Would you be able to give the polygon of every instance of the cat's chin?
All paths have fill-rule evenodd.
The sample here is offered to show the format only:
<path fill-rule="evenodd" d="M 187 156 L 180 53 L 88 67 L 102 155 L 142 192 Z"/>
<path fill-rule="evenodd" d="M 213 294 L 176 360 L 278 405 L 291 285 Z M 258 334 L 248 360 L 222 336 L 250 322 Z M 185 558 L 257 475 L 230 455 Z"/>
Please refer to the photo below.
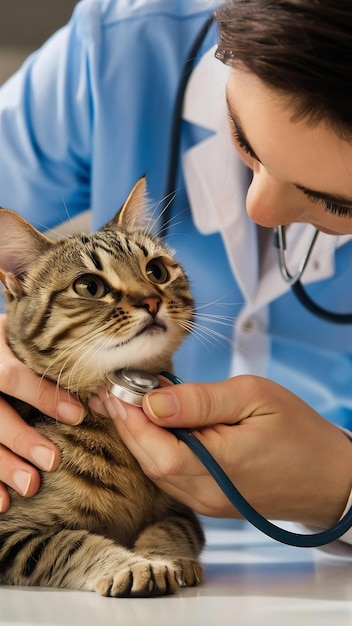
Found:
<path fill-rule="evenodd" d="M 167 330 L 166 326 L 162 323 L 155 322 L 147 325 L 139 331 L 138 332 L 135 336 L 136 337 L 145 336 L 143 337 L 150 336 L 156 336 L 166 332 Z"/>
<path fill-rule="evenodd" d="M 127 342 L 116 346 L 103 356 L 105 363 L 104 367 L 105 371 L 112 371 L 124 368 L 140 368 L 154 373 L 162 371 L 170 362 L 171 355 L 181 342 L 181 338 L 178 334 L 170 332 L 165 326 L 155 325 L 150 326 L 137 334 Z"/>

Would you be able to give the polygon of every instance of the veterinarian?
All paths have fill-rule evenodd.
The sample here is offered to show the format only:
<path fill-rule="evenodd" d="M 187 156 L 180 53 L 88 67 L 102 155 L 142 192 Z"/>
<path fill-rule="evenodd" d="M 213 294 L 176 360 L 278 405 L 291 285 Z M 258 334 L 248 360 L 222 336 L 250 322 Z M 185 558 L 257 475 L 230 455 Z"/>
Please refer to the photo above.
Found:
<path fill-rule="evenodd" d="M 146 172 L 151 204 L 157 216 L 167 206 L 160 228 L 188 272 L 199 312 L 199 327 L 177 355 L 174 371 L 188 383 L 151 392 L 144 401 L 144 411 L 123 405 L 100 389 L 90 402 L 98 410 L 115 419 L 116 428 L 146 472 L 156 483 L 204 515 L 235 518 L 237 513 L 189 449 L 161 426 L 191 426 L 253 506 L 268 518 L 297 521 L 311 528 L 324 529 L 334 524 L 351 505 L 352 469 L 352 324 L 340 317 L 352 314 L 351 272 L 352 268 L 352 6 L 345 0 L 287 0 L 285 4 L 267 0 L 231 0 L 216 22 L 208 21 L 217 4 L 210 0 L 151 0 L 137 3 L 80 1 L 69 24 L 53 36 L 0 90 L 0 205 L 16 210 L 36 226 L 52 229 L 90 209 L 94 229 L 112 216 L 140 175 Z M 10 506 L 8 485 L 29 498 L 38 490 L 40 479 L 36 468 L 54 471 L 59 462 L 58 450 L 19 418 L 0 398 L 0 500 L 2 512 Z M 3 340 L 6 318 L 2 317 L 0 390 L 36 406 L 54 418 L 74 424 L 85 418 L 82 409 L 68 393 L 43 380 L 42 384 L 10 351 Z M 191 48 L 192 70 L 180 103 L 181 138 L 173 142 L 170 138 L 175 103 Z M 289 283 L 303 261 L 303 300 L 308 293 L 308 304 L 298 300 Z M 330 548 L 352 559 L 352 530 Z M 336 317 L 317 316 L 313 305 Z M 272 236 L 281 247 L 279 264 Z"/>

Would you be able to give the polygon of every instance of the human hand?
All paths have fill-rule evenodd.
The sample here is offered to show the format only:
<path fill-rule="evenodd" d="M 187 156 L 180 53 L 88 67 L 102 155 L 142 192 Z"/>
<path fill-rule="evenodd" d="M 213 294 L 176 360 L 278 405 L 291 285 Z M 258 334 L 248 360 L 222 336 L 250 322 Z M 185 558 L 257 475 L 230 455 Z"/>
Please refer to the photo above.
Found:
<path fill-rule="evenodd" d="M 183 384 L 149 392 L 143 400 L 143 410 L 122 403 L 104 389 L 98 390 L 99 395 L 91 398 L 91 408 L 113 418 L 118 432 L 147 475 L 164 490 L 201 514 L 218 517 L 235 517 L 239 516 L 205 468 L 184 443 L 160 426 L 190 428 L 218 462 L 244 496 L 261 514 L 270 519 L 297 521 L 326 528 L 333 525 L 342 514 L 352 486 L 352 444 L 341 430 L 324 419 L 295 395 L 272 381 L 252 376 L 240 376 L 219 383 L 203 384 Z"/>
<path fill-rule="evenodd" d="M 59 463 L 59 452 L 55 445 L 49 441 L 34 428 L 28 425 L 5 400 L 0 394 L 0 512 L 6 511 L 10 505 L 10 497 L 6 486 L 10 486 L 23 496 L 32 496 L 39 488 L 40 478 L 35 466 L 45 471 L 55 470 Z M 37 408 L 47 415 L 69 424 L 79 423 L 84 416 L 83 408 L 74 397 L 54 384 L 36 375 L 18 360 L 7 345 L 5 337 L 6 316 L 0 316 L 0 391 L 8 395 L 22 400 Z"/>

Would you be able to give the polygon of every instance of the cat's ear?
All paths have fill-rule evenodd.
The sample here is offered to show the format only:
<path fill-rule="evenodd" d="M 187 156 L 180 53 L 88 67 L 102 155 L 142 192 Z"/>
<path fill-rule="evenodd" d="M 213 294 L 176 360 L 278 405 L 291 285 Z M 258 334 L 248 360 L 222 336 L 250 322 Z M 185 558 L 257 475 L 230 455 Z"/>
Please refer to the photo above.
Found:
<path fill-rule="evenodd" d="M 123 205 L 116 215 L 104 228 L 109 228 L 119 226 L 123 226 L 129 230 L 131 230 L 144 227 L 147 221 L 147 194 L 146 177 L 144 176 L 137 181 Z"/>
<path fill-rule="evenodd" d="M 22 291 L 22 281 L 29 268 L 53 243 L 46 237 L 29 224 L 26 220 L 16 213 L 10 210 L 0 208 L 0 279 L 14 297 L 21 295 Z"/>

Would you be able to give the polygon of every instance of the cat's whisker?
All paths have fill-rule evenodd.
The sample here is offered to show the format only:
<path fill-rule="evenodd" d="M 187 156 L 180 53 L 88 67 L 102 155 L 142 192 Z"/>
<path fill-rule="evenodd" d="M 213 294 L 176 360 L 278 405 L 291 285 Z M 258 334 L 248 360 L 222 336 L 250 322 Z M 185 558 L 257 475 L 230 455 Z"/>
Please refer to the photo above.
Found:
<path fill-rule="evenodd" d="M 161 212 L 156 219 L 159 219 L 168 209 L 174 200 L 177 194 L 178 189 L 175 189 L 175 190 L 166 195 L 160 200 L 156 203 L 152 211 L 152 217 L 154 217 L 155 213 L 158 211 L 160 206 L 164 204 L 164 206 Z"/>
<path fill-rule="evenodd" d="M 65 354 L 65 352 L 70 351 L 72 348 L 72 344 L 63 350 L 62 350 L 57 354 L 55 358 L 50 361 L 44 371 L 42 377 L 42 379 L 48 376 L 50 379 L 50 375 L 52 369 L 54 371 L 57 369 L 54 367 L 57 362 L 61 362 L 61 361 Z M 65 362 L 64 361 L 60 370 L 59 374 L 60 376 L 65 366 L 67 365 L 68 359 Z"/>
<path fill-rule="evenodd" d="M 161 237 L 170 232 L 171 228 L 173 229 L 177 226 L 181 224 L 182 224 L 182 220 L 172 222 L 172 220 L 177 218 L 177 216 L 175 216 L 169 220 L 165 223 L 164 223 L 162 227 L 158 232 L 158 236 Z"/>
<path fill-rule="evenodd" d="M 95 359 L 98 354 L 104 353 L 104 343 L 107 348 L 109 344 L 109 340 L 105 337 L 103 333 L 101 333 L 92 338 L 93 342 L 88 351 L 85 350 L 82 354 L 78 359 L 75 365 L 79 366 L 81 369 L 81 373 L 78 378 L 77 383 L 79 389 L 81 385 L 82 376 L 85 374 L 86 370 L 90 365 L 93 359 Z M 101 357 L 96 360 L 94 364 L 94 369 L 96 373 L 96 379 L 100 381 L 104 376 Z"/>
<path fill-rule="evenodd" d="M 221 316 L 209 314 L 206 314 L 200 315 L 199 314 L 195 316 L 195 320 L 197 321 L 201 321 L 223 325 L 230 327 L 232 327 L 234 322 L 233 317 L 227 316 Z"/>
<path fill-rule="evenodd" d="M 151 212 L 149 223 L 145 231 L 147 237 L 149 237 L 155 230 L 158 231 L 157 224 L 162 217 L 168 209 L 170 205 L 173 201 L 175 197 L 176 193 L 170 193 L 169 195 L 170 199 L 169 200 L 160 213 L 156 214 L 161 204 L 166 200 L 167 196 L 158 202 L 154 207 Z"/>
<path fill-rule="evenodd" d="M 207 336 L 215 340 L 220 344 L 224 342 L 228 343 L 232 346 L 233 341 L 232 339 L 221 333 L 220 332 L 210 328 L 207 326 L 205 326 L 195 323 L 193 327 L 193 334 L 196 330 L 196 332 L 203 333 L 204 336 Z"/>
<path fill-rule="evenodd" d="M 216 330 L 200 324 L 194 320 L 188 321 L 180 321 L 179 324 L 188 332 L 192 333 L 192 335 L 199 339 L 200 335 L 201 337 L 209 341 L 210 345 L 213 345 L 212 340 L 216 341 L 216 343 L 221 344 L 224 342 L 233 345 L 233 340 L 225 335 L 217 331 Z"/>
<path fill-rule="evenodd" d="M 63 194 L 61 197 L 63 205 L 65 209 L 65 210 L 68 220 L 72 226 L 72 221 L 71 216 L 70 214 L 67 206 Z"/>
<path fill-rule="evenodd" d="M 169 194 L 170 198 L 168 202 L 164 206 L 161 212 L 154 218 L 154 216 L 160 205 L 164 203 L 167 198 L 167 196 L 157 203 L 153 210 L 152 215 L 153 220 L 150 227 L 147 229 L 146 234 L 148 235 L 155 230 L 156 230 L 159 237 L 162 237 L 164 233 L 169 232 L 171 228 L 175 228 L 177 225 L 182 224 L 182 219 L 175 221 L 188 211 L 187 207 L 183 209 L 176 214 L 171 216 L 165 221 L 162 219 L 164 215 L 167 211 L 174 200 L 178 191 L 176 189 L 175 192 Z M 158 227 L 158 222 L 161 221 L 162 225 Z"/>
<path fill-rule="evenodd" d="M 85 375 L 93 358 L 95 358 L 98 350 L 100 347 L 99 342 L 100 336 L 104 338 L 103 332 L 97 335 L 96 331 L 92 328 L 92 336 L 87 335 L 85 342 L 84 349 L 82 352 L 82 346 L 77 346 L 81 353 L 77 357 L 75 354 L 75 359 L 72 367 L 68 384 L 72 387 L 71 379 L 75 378 L 75 386 L 78 390 L 85 385 L 81 385 L 82 376 Z M 96 379 L 99 380 L 103 377 L 99 372 L 100 360 L 94 363 L 94 369 L 96 373 Z M 89 346 L 89 341 L 92 344 Z"/>
<path fill-rule="evenodd" d="M 182 327 L 188 332 L 192 334 L 195 338 L 198 341 L 204 346 L 206 350 L 210 351 L 209 345 L 211 345 L 211 340 L 210 342 L 208 335 L 203 337 L 202 333 L 193 327 L 191 328 L 188 327 L 187 324 L 182 322 L 180 325 Z"/>
<path fill-rule="evenodd" d="M 65 233 L 61 232 L 60 224 L 57 225 L 58 230 L 55 228 L 49 228 L 44 224 L 37 222 L 37 227 L 44 231 L 46 235 L 50 237 L 57 238 L 67 239 L 70 235 L 68 230 L 67 227 L 65 228 L 66 232 Z M 67 220 L 62 220 L 61 225 L 63 224 L 67 225 L 67 221 L 71 227 L 72 235 L 74 232 L 74 224 L 67 206 L 64 198 L 62 195 L 61 199 L 67 216 Z"/>
<path fill-rule="evenodd" d="M 171 228 L 176 228 L 174 227 L 182 223 L 182 219 L 176 222 L 175 220 L 178 219 L 179 215 L 175 215 L 170 217 L 167 221 L 163 222 L 161 226 L 157 227 L 156 227 L 157 233 L 158 236 L 162 238 L 163 234 L 169 232 Z M 161 220 L 162 216 L 163 215 L 159 215 L 157 219 L 155 221 L 155 226 L 156 226 L 158 221 Z"/>
<path fill-rule="evenodd" d="M 197 311 L 205 308 L 212 307 L 216 306 L 224 308 L 227 307 L 238 307 L 242 306 L 242 302 L 231 302 L 225 301 L 223 300 L 227 297 L 227 293 L 223 297 L 215 299 L 214 300 L 203 303 L 198 303 L 198 304 L 194 306 L 194 310 Z"/>
<path fill-rule="evenodd" d="M 168 233 L 177 226 L 177 225 L 182 224 L 182 215 L 187 213 L 187 208 L 184 208 L 176 213 L 163 223 L 161 228 L 159 228 L 158 232 L 158 236 L 160 237 L 164 235 L 166 233 Z M 177 220 L 179 221 L 174 221 Z"/>
<path fill-rule="evenodd" d="M 49 374 L 51 370 L 55 370 L 55 362 L 61 362 L 65 355 L 65 353 L 69 353 L 66 359 L 62 363 L 61 367 L 57 375 L 57 380 L 59 386 L 63 377 L 63 372 L 67 370 L 71 373 L 68 380 L 64 386 L 68 388 L 69 391 L 77 393 L 78 389 L 77 385 L 73 388 L 71 380 L 75 372 L 77 362 L 77 352 L 82 351 L 82 344 L 80 338 L 75 339 L 77 340 L 72 340 L 66 348 L 61 350 L 55 358 L 50 361 L 42 377 L 43 378 Z M 85 348 L 90 337 L 89 336 L 87 336 L 85 342 Z M 91 330 L 93 335 L 92 340 L 94 340 L 94 329 Z M 70 360 L 73 363 L 70 365 Z M 77 345 L 75 347 L 75 341 Z M 78 357 L 79 360 L 82 357 Z"/>

